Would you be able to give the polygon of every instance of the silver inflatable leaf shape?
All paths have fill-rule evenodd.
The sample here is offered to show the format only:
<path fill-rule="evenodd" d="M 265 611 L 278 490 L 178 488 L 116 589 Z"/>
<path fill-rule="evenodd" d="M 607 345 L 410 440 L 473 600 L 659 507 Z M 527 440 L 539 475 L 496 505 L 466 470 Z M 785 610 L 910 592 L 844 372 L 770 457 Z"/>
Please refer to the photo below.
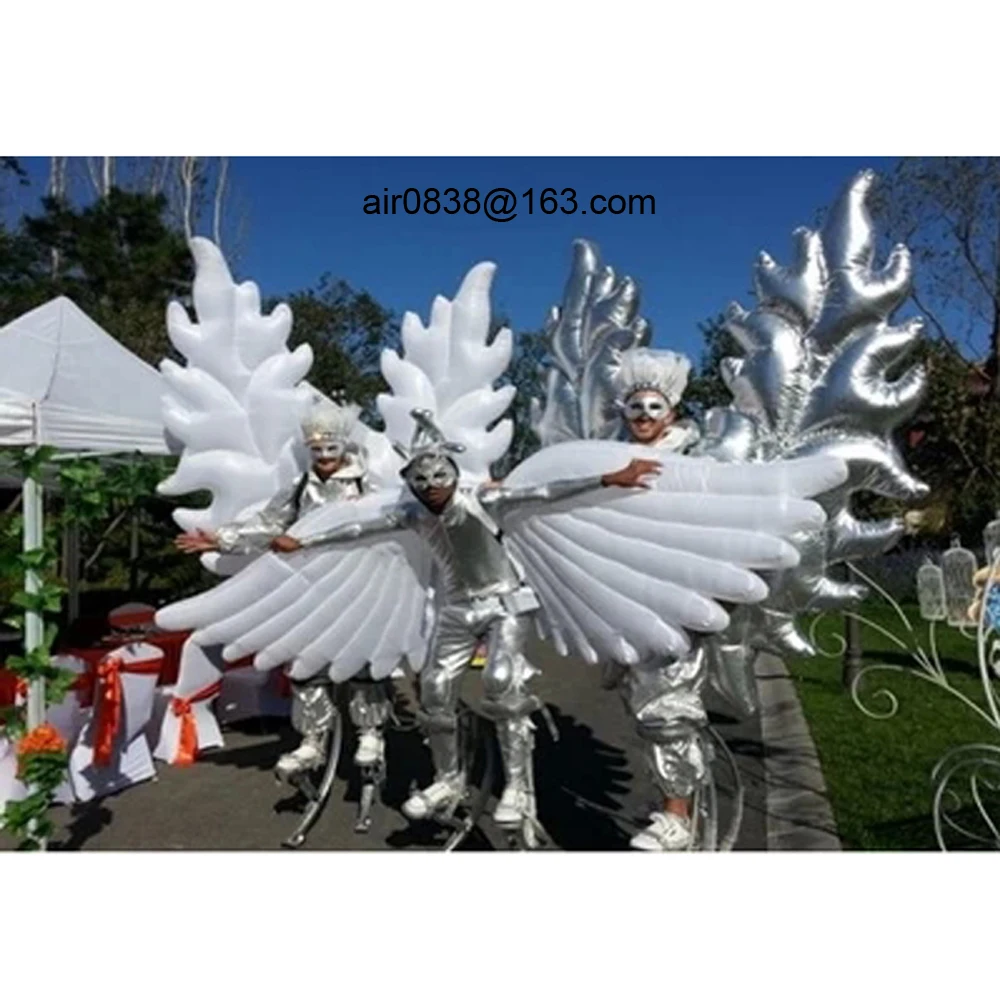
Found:
<path fill-rule="evenodd" d="M 580 438 L 610 438 L 616 436 L 620 427 L 618 415 L 613 408 L 614 397 L 612 382 L 622 351 L 648 344 L 651 332 L 648 323 L 638 316 L 639 292 L 635 282 L 627 276 L 619 279 L 611 268 L 602 266 L 596 245 L 584 240 L 574 241 L 573 264 L 560 307 L 553 307 L 544 329 L 552 361 L 547 373 L 546 402 L 532 401 L 532 427 L 543 446 Z"/>
<path fill-rule="evenodd" d="M 803 555 L 799 566 L 769 578 L 770 595 L 763 605 L 743 610 L 726 633 L 708 651 L 722 673 L 739 665 L 734 649 L 741 643 L 748 651 L 745 667 L 757 648 L 785 654 L 812 652 L 795 623 L 795 616 L 807 610 L 842 607 L 864 597 L 864 588 L 832 579 L 829 570 L 839 562 L 878 555 L 894 545 L 904 530 L 898 517 L 866 524 L 851 514 L 851 496 L 862 491 L 911 502 L 925 497 L 929 489 L 909 473 L 891 435 L 915 412 L 926 388 L 926 373 L 917 365 L 899 372 L 923 332 L 919 319 L 897 327 L 889 319 L 910 293 L 911 267 L 908 249 L 897 245 L 880 271 L 874 265 L 875 232 L 865 203 L 875 175 L 867 170 L 856 177 L 835 204 L 821 233 L 796 230 L 794 262 L 784 269 L 765 254 L 759 258 L 753 275 L 757 306 L 751 311 L 731 306 L 726 325 L 747 356 L 724 361 L 722 375 L 734 398 L 731 406 L 707 413 L 700 451 L 723 460 L 769 460 L 819 454 L 840 456 L 847 462 L 850 474 L 846 484 L 818 498 L 830 516 L 823 530 L 793 540 Z"/>

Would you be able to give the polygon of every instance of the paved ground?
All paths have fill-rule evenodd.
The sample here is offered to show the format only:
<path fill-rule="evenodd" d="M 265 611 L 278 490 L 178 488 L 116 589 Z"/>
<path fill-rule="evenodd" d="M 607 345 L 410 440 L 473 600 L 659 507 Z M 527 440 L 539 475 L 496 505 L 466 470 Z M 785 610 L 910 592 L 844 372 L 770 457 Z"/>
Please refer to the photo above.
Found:
<path fill-rule="evenodd" d="M 57 813 L 57 821 L 67 824 L 65 844 L 72 849 L 276 849 L 296 824 L 302 802 L 275 784 L 270 772 L 279 755 L 294 745 L 295 735 L 284 721 L 271 720 L 228 731 L 226 748 L 207 753 L 192 769 L 161 767 L 159 779 L 104 800 Z M 567 850 L 623 850 L 653 803 L 653 790 L 642 765 L 640 743 L 626 717 L 618 695 L 599 688 L 597 671 L 573 660 L 563 660 L 539 643 L 530 656 L 544 671 L 535 688 L 549 706 L 560 737 L 554 744 L 544 727 L 538 727 L 536 755 L 540 818 L 557 848 Z M 388 744 L 389 771 L 382 802 L 366 835 L 353 832 L 359 789 L 349 762 L 354 747 L 347 743 L 330 803 L 310 835 L 306 849 L 375 849 L 430 848 L 443 839 L 439 831 L 411 827 L 398 810 L 413 780 L 422 784 L 430 780 L 430 760 L 417 731 L 390 732 Z M 737 849 L 764 850 L 767 846 L 763 768 L 764 749 L 757 720 L 740 723 L 710 699 L 715 724 L 737 757 L 746 789 L 745 814 Z M 505 844 L 487 819 L 465 844 L 466 849 L 497 849 Z M 731 778 L 721 769 L 724 814 L 731 812 Z M 464 693 L 474 707 L 479 674 L 469 672 Z M 404 703 L 400 706 L 401 722 L 413 721 Z"/>
<path fill-rule="evenodd" d="M 767 788 L 767 850 L 840 850 L 841 846 L 818 755 L 793 682 L 783 662 L 776 657 L 764 654 L 757 658 L 755 674 L 761 706 L 760 726 L 767 752 L 765 762 L 765 776 Z"/>

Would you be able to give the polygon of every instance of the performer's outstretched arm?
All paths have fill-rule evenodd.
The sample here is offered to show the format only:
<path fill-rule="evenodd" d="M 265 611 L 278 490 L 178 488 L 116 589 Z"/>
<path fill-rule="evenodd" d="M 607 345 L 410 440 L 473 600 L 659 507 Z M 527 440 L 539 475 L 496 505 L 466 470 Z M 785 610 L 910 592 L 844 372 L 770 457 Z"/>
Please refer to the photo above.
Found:
<path fill-rule="evenodd" d="M 175 541 L 176 548 L 190 554 L 217 551 L 224 554 L 252 554 L 264 551 L 273 540 L 283 535 L 296 519 L 295 495 L 300 484 L 295 484 L 275 495 L 261 511 L 242 521 L 234 521 L 221 526 L 213 532 L 201 530 L 180 534 Z"/>
<path fill-rule="evenodd" d="M 215 533 L 218 543 L 218 550 L 223 553 L 249 554 L 265 550 L 273 539 L 284 534 L 296 519 L 295 495 L 299 484 L 297 483 L 279 493 L 260 511 L 246 520 L 221 526 Z"/>
<path fill-rule="evenodd" d="M 646 478 L 659 472 L 661 468 L 660 463 L 641 459 L 633 459 L 628 465 L 621 469 L 603 476 L 593 476 L 576 479 L 555 481 L 528 487 L 507 487 L 502 482 L 486 486 L 478 492 L 478 500 L 486 507 L 497 507 L 515 505 L 519 503 L 533 501 L 554 502 L 572 497 L 599 488 L 615 486 L 627 488 L 649 488 Z"/>
<path fill-rule="evenodd" d="M 369 520 L 344 524 L 325 532 L 299 540 L 299 548 L 314 547 L 341 542 L 353 541 L 360 538 L 389 533 L 409 527 L 411 518 L 406 510 L 392 510 Z"/>

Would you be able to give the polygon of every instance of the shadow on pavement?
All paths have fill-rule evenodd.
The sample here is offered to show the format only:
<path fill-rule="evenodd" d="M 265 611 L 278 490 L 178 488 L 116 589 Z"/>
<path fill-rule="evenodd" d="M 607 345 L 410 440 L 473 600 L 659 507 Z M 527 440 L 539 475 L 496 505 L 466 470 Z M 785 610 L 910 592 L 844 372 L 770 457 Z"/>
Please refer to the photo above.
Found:
<path fill-rule="evenodd" d="M 626 850 L 632 831 L 622 828 L 621 803 L 618 799 L 628 793 L 631 774 L 625 753 L 620 749 L 597 739 L 590 728 L 550 703 L 549 709 L 560 738 L 554 743 L 544 727 L 539 727 L 536 751 L 536 784 L 540 821 L 558 848 L 564 850 Z"/>
<path fill-rule="evenodd" d="M 74 806 L 71 813 L 72 818 L 65 828 L 66 838 L 50 844 L 51 850 L 78 850 L 89 840 L 111 824 L 114 814 L 106 805 L 107 799 L 101 799 L 82 805 Z"/>

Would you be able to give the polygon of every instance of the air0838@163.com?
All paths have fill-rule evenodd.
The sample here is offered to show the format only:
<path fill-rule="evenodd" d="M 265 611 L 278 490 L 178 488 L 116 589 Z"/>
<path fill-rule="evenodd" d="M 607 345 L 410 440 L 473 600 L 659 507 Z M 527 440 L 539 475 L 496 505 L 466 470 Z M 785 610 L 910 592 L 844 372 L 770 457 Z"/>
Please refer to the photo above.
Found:
<path fill-rule="evenodd" d="M 370 216 L 434 214 L 457 215 L 482 215 L 493 222 L 509 222 L 516 218 L 519 212 L 530 215 L 580 214 L 609 215 L 655 215 L 655 197 L 651 194 L 597 194 L 579 197 L 575 189 L 568 187 L 560 189 L 549 187 L 538 190 L 531 186 L 519 195 L 505 187 L 494 187 L 484 194 L 472 187 L 463 190 L 453 187 L 443 189 L 410 187 L 394 194 L 384 187 L 382 194 L 368 194 L 364 196 L 363 213 Z"/>

